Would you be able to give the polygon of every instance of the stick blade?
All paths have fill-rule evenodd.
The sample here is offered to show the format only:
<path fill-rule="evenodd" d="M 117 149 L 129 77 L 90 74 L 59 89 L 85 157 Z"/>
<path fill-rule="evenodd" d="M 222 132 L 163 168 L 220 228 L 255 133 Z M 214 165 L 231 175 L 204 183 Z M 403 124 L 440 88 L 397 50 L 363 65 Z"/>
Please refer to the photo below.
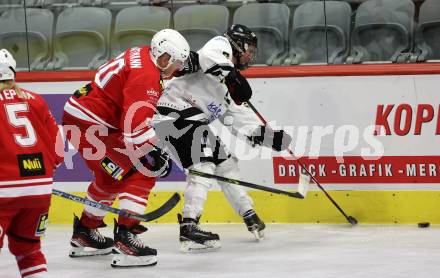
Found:
<path fill-rule="evenodd" d="M 300 173 L 299 178 L 298 189 L 298 193 L 299 193 L 305 198 L 309 189 L 310 180 L 310 176 L 302 173 Z"/>
<path fill-rule="evenodd" d="M 352 216 L 348 216 L 347 218 L 348 222 L 352 225 L 354 225 L 358 224 L 358 223 L 357 219 Z"/>
<path fill-rule="evenodd" d="M 140 216 L 143 217 L 143 222 L 148 222 L 157 219 L 171 210 L 179 203 L 180 199 L 180 195 L 176 192 L 175 192 L 170 199 L 165 202 L 162 206 L 155 210 L 149 213 Z"/>

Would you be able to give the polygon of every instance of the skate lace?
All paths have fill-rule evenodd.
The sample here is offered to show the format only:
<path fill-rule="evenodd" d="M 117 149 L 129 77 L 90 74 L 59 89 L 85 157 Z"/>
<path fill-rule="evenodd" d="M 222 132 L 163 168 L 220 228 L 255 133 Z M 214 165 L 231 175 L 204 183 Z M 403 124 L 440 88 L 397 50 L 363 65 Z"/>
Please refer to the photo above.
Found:
<path fill-rule="evenodd" d="M 128 233 L 128 241 L 134 246 L 138 248 L 145 248 L 146 246 L 142 241 L 142 240 L 137 237 L 138 236 L 132 233 Z"/>
<path fill-rule="evenodd" d="M 96 229 L 91 229 L 91 233 L 90 234 L 93 240 L 97 241 L 102 242 L 102 243 L 106 241 L 104 236 L 100 234 L 98 230 Z"/>
<path fill-rule="evenodd" d="M 215 235 L 211 232 L 202 230 L 199 226 L 199 225 L 194 224 L 193 229 L 197 232 L 208 235 L 213 236 L 211 235 Z"/>

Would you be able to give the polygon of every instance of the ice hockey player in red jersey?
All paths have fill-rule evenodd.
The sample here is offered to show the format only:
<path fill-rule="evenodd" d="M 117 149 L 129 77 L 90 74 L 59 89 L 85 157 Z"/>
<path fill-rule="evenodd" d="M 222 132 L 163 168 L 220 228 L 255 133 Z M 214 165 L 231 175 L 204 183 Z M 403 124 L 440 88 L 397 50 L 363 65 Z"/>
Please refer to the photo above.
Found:
<path fill-rule="evenodd" d="M 61 147 L 58 155 L 55 149 L 57 138 L 60 134 L 55 121 L 51 114 L 45 101 L 37 94 L 18 87 L 15 81 L 15 74 L 16 62 L 10 53 L 4 49 L 0 49 L 0 121 L 2 128 L 0 135 L 0 250 L 3 245 L 3 239 L 7 235 L 9 249 L 16 259 L 22 277 L 33 278 L 39 278 L 46 277 L 47 268 L 45 257 L 41 250 L 40 238 L 45 232 L 51 195 L 54 169 L 62 162 L 62 140 L 58 141 Z"/>
<path fill-rule="evenodd" d="M 184 70 L 184 63 L 190 54 L 188 42 L 176 30 L 164 29 L 153 35 L 151 46 L 133 47 L 101 66 L 98 70 L 93 81 L 75 92 L 66 104 L 64 109 L 63 124 L 67 137 L 73 145 L 82 155 L 95 178 L 88 187 L 87 194 L 88 199 L 110 205 L 118 196 L 121 209 L 141 214 L 145 213 L 148 197 L 156 179 L 155 175 L 146 175 L 140 171 L 130 171 L 137 163 L 119 149 L 128 150 L 130 146 L 138 150 L 154 144 L 155 132 L 148 123 L 155 111 L 156 103 L 163 91 L 162 77 L 171 76 L 175 71 Z M 137 236 L 148 229 L 135 220 L 121 217 L 115 223 L 113 239 L 101 235 L 97 228 L 105 226 L 103 219 L 106 212 L 86 206 L 80 218 L 75 216 L 70 256 L 77 257 L 109 254 L 113 251 L 117 253 L 110 264 L 114 267 L 137 266 L 148 266 L 157 264 L 157 251 L 145 245 Z M 152 159 L 151 166 L 162 177 L 170 172 L 171 163 L 167 154 L 158 149 L 148 151 L 148 156 Z"/>

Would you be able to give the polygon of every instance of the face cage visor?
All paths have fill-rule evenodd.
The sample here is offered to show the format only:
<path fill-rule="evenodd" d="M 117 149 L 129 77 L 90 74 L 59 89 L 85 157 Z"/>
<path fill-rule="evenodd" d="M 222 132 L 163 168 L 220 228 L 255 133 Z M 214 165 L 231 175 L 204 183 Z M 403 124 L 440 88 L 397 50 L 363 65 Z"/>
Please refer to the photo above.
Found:
<path fill-rule="evenodd" d="M 241 71 L 247 68 L 256 62 L 258 50 L 257 45 L 253 44 L 250 44 L 246 42 L 244 45 L 244 49 L 243 49 L 234 41 L 227 35 L 225 33 L 225 36 L 229 41 L 233 47 L 238 53 L 238 57 L 236 57 L 238 65 L 238 67 Z M 247 51 L 253 46 L 252 53 L 251 51 L 251 56 L 248 62 L 244 64 L 241 63 L 240 58 L 245 55 L 247 55 Z"/>

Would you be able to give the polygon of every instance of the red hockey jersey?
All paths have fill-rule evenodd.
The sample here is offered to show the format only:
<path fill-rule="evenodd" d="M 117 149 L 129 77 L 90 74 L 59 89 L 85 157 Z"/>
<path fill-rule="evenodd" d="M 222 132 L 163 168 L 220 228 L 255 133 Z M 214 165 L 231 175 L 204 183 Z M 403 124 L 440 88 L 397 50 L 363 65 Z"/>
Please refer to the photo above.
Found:
<path fill-rule="evenodd" d="M 106 63 L 99 68 L 92 83 L 85 86 L 79 90 L 69 99 L 64 108 L 65 112 L 79 119 L 100 125 L 104 125 L 110 129 L 119 130 L 123 133 L 125 140 L 136 145 L 142 145 L 155 136 L 154 130 L 150 126 L 147 121 L 154 115 L 156 104 L 162 92 L 163 88 L 161 74 L 159 70 L 150 58 L 150 46 L 130 48 Z"/>
<path fill-rule="evenodd" d="M 21 89 L 26 98 L 19 97 L 14 89 L 0 91 L 0 120 L 2 128 L 0 135 L 0 207 L 16 208 L 47 206 L 50 202 L 54 169 L 62 160 L 62 141 L 59 140 L 61 156 L 57 155 L 55 148 L 57 139 L 60 135 L 58 127 L 42 97 L 32 92 Z"/>

